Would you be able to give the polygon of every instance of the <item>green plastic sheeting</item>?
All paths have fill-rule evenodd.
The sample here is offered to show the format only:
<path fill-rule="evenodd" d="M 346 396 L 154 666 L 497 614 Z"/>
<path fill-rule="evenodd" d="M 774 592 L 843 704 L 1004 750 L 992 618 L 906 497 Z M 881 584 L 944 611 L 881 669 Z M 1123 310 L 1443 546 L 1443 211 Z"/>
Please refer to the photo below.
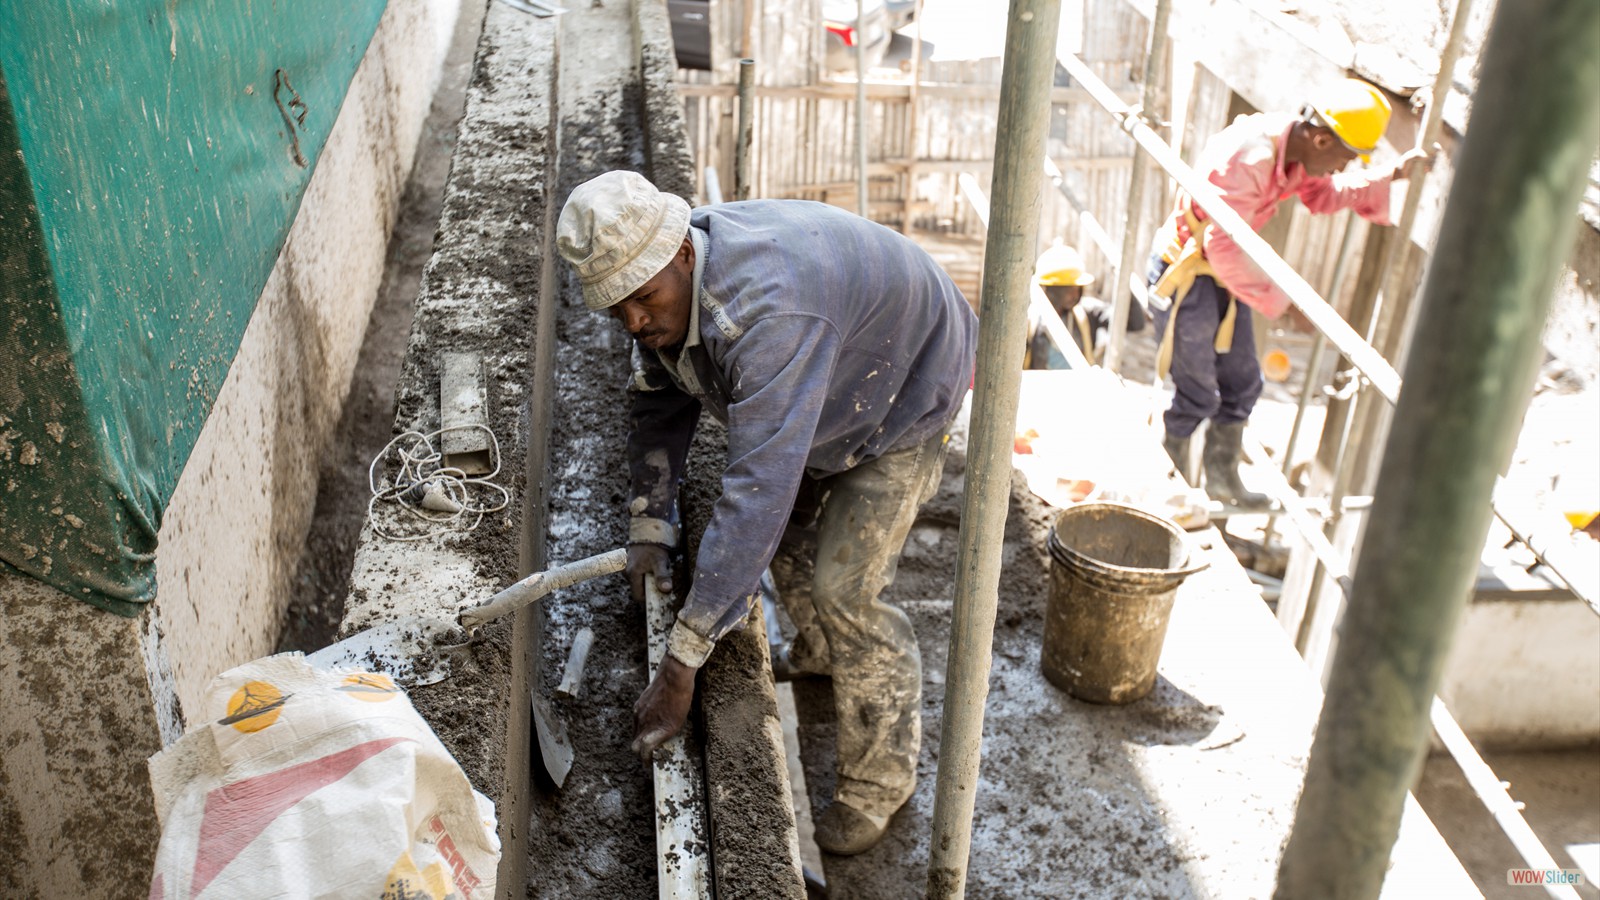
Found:
<path fill-rule="evenodd" d="M 0 561 L 96 606 L 130 616 L 154 596 L 156 542 L 162 515 L 223 382 L 295 215 L 315 163 L 386 4 L 379 0 L 0 0 Z"/>

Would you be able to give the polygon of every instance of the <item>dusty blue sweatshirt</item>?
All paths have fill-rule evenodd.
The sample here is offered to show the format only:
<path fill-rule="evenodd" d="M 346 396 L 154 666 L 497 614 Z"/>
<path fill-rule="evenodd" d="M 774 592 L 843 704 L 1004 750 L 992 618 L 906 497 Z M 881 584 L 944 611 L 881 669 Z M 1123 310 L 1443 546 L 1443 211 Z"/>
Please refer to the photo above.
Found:
<path fill-rule="evenodd" d="M 947 427 L 960 405 L 973 375 L 977 324 L 971 308 L 940 266 L 907 237 L 826 204 L 791 200 L 757 200 L 695 209 L 689 231 L 695 247 L 694 302 L 688 337 L 675 352 L 658 353 L 635 343 L 629 457 L 632 482 L 630 541 L 676 542 L 676 497 L 690 440 L 702 407 L 727 425 L 729 447 L 721 494 L 701 542 L 692 585 L 668 645 L 673 655 L 689 665 L 700 666 L 716 640 L 748 616 L 761 573 L 771 560 L 785 527 L 803 472 L 819 477 L 840 472 L 889 452 L 913 447 Z"/>

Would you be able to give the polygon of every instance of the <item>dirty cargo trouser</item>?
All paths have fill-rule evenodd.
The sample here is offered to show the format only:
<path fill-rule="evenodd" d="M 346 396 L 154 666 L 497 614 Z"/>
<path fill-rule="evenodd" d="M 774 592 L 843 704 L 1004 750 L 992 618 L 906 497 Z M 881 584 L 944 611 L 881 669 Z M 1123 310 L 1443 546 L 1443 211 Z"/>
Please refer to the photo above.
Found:
<path fill-rule="evenodd" d="M 1213 347 L 1217 332 L 1231 296 L 1209 276 L 1198 276 L 1178 307 L 1178 316 L 1174 331 L 1170 374 L 1174 387 L 1174 397 L 1164 416 L 1165 432 L 1177 438 L 1190 436 L 1204 419 L 1212 419 L 1221 424 L 1247 421 L 1264 387 L 1254 341 L 1250 309 L 1241 303 L 1236 314 L 1232 345 L 1228 353 L 1218 354 Z M 1158 343 L 1164 335 L 1171 304 L 1154 297 L 1151 311 L 1155 326 L 1154 334 Z M 1154 287 L 1167 265 L 1158 254 L 1153 258 L 1147 283 Z"/>
<path fill-rule="evenodd" d="M 947 436 L 943 430 L 917 447 L 891 452 L 847 471 L 805 484 L 789 529 L 771 567 L 781 600 L 799 632 L 793 643 L 793 661 L 804 671 L 831 671 L 837 718 L 837 783 L 834 800 L 869 814 L 887 816 L 899 808 L 913 792 L 921 733 L 921 671 L 919 650 L 910 620 L 902 610 L 880 599 L 881 592 L 894 580 L 899 557 L 920 506 L 935 493 L 943 470 Z M 808 524 L 815 512 L 815 553 L 811 554 Z"/>

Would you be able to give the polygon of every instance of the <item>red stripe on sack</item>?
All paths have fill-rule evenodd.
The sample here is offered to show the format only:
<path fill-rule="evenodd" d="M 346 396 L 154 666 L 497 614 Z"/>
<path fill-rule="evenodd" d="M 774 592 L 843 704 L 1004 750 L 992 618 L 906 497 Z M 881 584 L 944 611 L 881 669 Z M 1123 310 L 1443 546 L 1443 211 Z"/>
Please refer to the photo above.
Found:
<path fill-rule="evenodd" d="M 396 737 L 370 741 L 330 755 L 285 769 L 216 788 L 207 795 L 199 837 L 199 845 L 189 895 L 197 895 L 234 859 L 280 815 L 318 789 L 338 781 L 367 759 L 409 738 Z"/>

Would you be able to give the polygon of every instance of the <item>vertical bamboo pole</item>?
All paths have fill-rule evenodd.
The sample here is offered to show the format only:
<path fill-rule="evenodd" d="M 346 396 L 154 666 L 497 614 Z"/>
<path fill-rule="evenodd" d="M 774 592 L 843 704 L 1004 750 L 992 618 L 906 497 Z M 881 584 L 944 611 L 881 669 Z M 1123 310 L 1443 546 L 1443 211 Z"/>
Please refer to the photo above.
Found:
<path fill-rule="evenodd" d="M 1042 199 L 1043 163 L 1061 0 L 1011 0 L 998 113 L 990 219 L 985 252 L 977 362 L 955 592 L 926 896 L 935 900 L 964 897 L 985 705 L 988 689 L 1004 526 L 1009 506 L 1012 446 L 1031 281 Z"/>
<path fill-rule="evenodd" d="M 865 0 L 856 0 L 857 13 L 855 34 L 856 38 L 856 69 L 857 73 L 856 96 L 856 153 L 858 214 L 864 218 L 870 218 L 869 211 L 867 162 L 867 139 L 868 121 L 865 80 L 866 70 L 866 35 Z"/>
<path fill-rule="evenodd" d="M 906 147 L 905 154 L 909 163 L 905 180 L 901 233 L 910 235 L 913 229 L 914 201 L 916 191 L 919 132 L 919 93 L 922 77 L 922 34 L 923 0 L 915 0 L 914 9 L 915 26 L 911 62 L 911 79 L 909 89 L 907 109 Z"/>
<path fill-rule="evenodd" d="M 749 200 L 752 194 L 751 147 L 753 139 L 753 112 L 755 71 L 755 61 L 747 58 L 739 60 L 738 101 L 738 118 L 735 169 L 735 182 L 734 199 L 738 201 Z"/>
<path fill-rule="evenodd" d="M 1120 359 L 1126 335 L 1126 321 L 1130 300 L 1128 281 L 1142 254 L 1138 238 L 1142 225 L 1146 177 L 1149 166 L 1149 154 L 1135 141 L 1125 216 L 1125 225 L 1118 265 L 1107 289 L 1112 296 L 1105 298 L 1112 303 L 1111 322 L 1104 359 L 1104 367 L 1112 372 L 1120 371 Z M 1166 42 L 1171 0 L 1158 0 L 1153 18 L 1146 60 L 1140 117 L 1149 123 L 1157 101 L 1159 80 L 1166 51 Z"/>
<path fill-rule="evenodd" d="M 1471 125 L 1462 152 L 1422 299 L 1417 332 L 1431 336 L 1412 349 L 1378 481 L 1374 503 L 1294 826 L 1280 867 L 1277 899 L 1377 897 L 1394 844 L 1407 791 L 1415 782 L 1427 741 L 1431 704 L 1489 525 L 1494 481 L 1513 448 L 1539 359 L 1541 334 L 1562 257 L 1571 246 L 1577 204 L 1600 133 L 1600 56 L 1594 53 L 1595 34 L 1600 34 L 1600 3 L 1526 0 L 1498 8 L 1483 54 Z"/>

